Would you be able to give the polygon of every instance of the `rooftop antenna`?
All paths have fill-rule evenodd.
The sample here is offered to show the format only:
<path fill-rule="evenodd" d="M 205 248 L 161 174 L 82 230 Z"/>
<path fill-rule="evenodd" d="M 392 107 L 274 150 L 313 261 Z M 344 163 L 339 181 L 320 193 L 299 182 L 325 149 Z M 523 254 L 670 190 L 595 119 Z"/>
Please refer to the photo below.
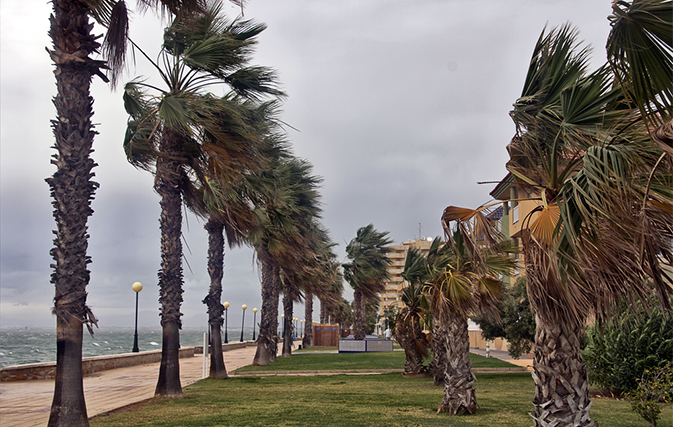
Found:
<path fill-rule="evenodd" d="M 421 231 L 422 227 L 420 221 L 419 224 L 419 231 L 418 238 L 419 240 L 422 239 L 422 235 Z"/>

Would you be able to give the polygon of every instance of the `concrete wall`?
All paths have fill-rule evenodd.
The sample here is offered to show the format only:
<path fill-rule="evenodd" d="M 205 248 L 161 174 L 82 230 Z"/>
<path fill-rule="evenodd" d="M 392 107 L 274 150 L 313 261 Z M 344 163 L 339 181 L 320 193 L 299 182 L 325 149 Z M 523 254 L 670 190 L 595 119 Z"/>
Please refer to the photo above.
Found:
<path fill-rule="evenodd" d="M 130 353 L 83 358 L 82 362 L 83 374 L 86 376 L 101 371 L 145 364 L 154 363 L 159 363 L 161 360 L 161 350 L 154 350 L 135 353 Z M 54 379 L 56 371 L 56 362 L 41 363 L 11 366 L 0 369 L 0 382 L 46 379 Z M 181 358 L 193 357 L 196 354 L 203 354 L 203 346 L 196 346 L 194 347 L 184 347 L 180 349 L 179 356 Z M 223 351 L 227 351 L 245 347 L 249 345 L 256 345 L 254 341 L 223 344 Z"/>

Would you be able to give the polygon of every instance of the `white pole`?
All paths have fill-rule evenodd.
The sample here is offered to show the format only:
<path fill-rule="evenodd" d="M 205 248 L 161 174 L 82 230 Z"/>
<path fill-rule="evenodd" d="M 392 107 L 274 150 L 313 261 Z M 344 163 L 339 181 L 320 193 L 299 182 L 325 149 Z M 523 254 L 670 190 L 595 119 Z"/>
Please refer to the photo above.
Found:
<path fill-rule="evenodd" d="M 202 378 L 206 378 L 207 368 L 208 343 L 208 334 L 204 332 L 203 345 L 203 357 L 202 374 Z"/>

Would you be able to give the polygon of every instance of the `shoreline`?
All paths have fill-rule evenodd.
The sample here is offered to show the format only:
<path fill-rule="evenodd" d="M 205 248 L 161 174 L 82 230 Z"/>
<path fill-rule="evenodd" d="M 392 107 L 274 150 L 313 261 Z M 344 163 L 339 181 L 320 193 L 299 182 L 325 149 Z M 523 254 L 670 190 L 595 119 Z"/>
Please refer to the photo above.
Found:
<path fill-rule="evenodd" d="M 86 377 L 98 372 L 121 368 L 160 362 L 161 358 L 161 350 L 149 350 L 136 353 L 127 353 L 86 357 L 82 359 L 83 375 Z M 56 361 L 9 366 L 0 368 L 0 382 L 30 381 L 35 380 L 54 379 L 56 370 Z M 180 348 L 180 358 L 189 358 L 199 354 L 203 354 L 203 345 Z M 224 352 L 257 345 L 254 341 L 245 341 L 221 345 Z"/>

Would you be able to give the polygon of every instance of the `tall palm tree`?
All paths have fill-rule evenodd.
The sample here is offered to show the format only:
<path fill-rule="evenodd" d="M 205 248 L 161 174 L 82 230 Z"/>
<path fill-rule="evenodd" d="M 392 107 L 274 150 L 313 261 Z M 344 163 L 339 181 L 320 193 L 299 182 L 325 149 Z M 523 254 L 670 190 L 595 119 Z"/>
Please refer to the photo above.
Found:
<path fill-rule="evenodd" d="M 331 250 L 336 244 L 332 243 L 325 229 L 317 229 L 315 239 L 317 247 L 315 251 L 316 256 L 310 273 L 303 282 L 304 292 L 304 303 L 305 307 L 304 316 L 305 323 L 304 332 L 302 343 L 303 348 L 311 348 L 313 341 L 313 305 L 314 295 L 320 297 L 327 294 L 332 291 L 332 284 L 338 280 L 341 281 L 338 269 L 339 265 L 336 260 L 336 254 Z"/>
<path fill-rule="evenodd" d="M 222 281 L 224 270 L 224 259 L 225 229 L 229 248 L 239 246 L 243 241 L 244 236 L 251 228 L 252 211 L 247 203 L 237 196 L 241 195 L 230 188 L 222 189 L 213 180 L 207 179 L 206 183 L 211 191 L 204 192 L 203 204 L 204 212 L 197 208 L 192 208 L 208 219 L 204 227 L 208 233 L 208 270 L 211 281 L 208 293 L 202 302 L 207 305 L 209 317 L 211 351 L 210 352 L 210 370 L 209 377 L 214 378 L 228 378 L 222 348 L 221 328 L 223 324 L 224 307 L 221 302 L 222 286 Z"/>
<path fill-rule="evenodd" d="M 340 264 L 334 260 L 331 262 L 331 281 L 330 279 L 326 287 L 318 296 L 320 303 L 320 317 L 319 321 L 322 323 L 329 323 L 331 315 L 342 303 L 343 283 L 343 275 L 340 270 Z"/>
<path fill-rule="evenodd" d="M 224 269 L 224 238 L 225 232 L 230 248 L 239 246 L 245 242 L 245 237 L 254 230 L 252 203 L 246 190 L 246 179 L 242 178 L 234 182 L 220 179 L 212 179 L 207 174 L 199 184 L 200 190 L 195 199 L 185 198 L 186 205 L 198 215 L 206 219 L 205 228 L 208 232 L 208 270 L 211 282 L 208 294 L 203 301 L 208 308 L 211 343 L 210 378 L 227 378 L 221 342 L 221 328 L 224 321 L 223 316 L 224 308 L 221 302 L 222 284 Z M 277 105 L 274 101 L 258 104 L 248 101 L 241 104 L 240 115 L 228 117 L 233 121 L 222 125 L 229 130 L 230 138 L 245 140 L 259 151 L 259 167 L 266 162 L 266 151 L 270 142 L 268 135 L 277 126 L 274 117 Z M 214 166 L 203 165 L 205 170 L 214 170 Z M 245 174 L 255 174 L 257 170 L 251 169 Z M 205 157 L 204 162 L 213 162 L 212 158 Z M 243 123 L 236 122 L 243 119 Z"/>
<path fill-rule="evenodd" d="M 346 249 L 347 257 L 351 262 L 343 264 L 344 277 L 354 290 L 354 338 L 360 340 L 365 338 L 365 332 L 366 300 L 374 299 L 378 294 L 384 290 L 385 282 L 389 277 L 388 267 L 392 261 L 386 256 L 387 250 L 386 246 L 391 244 L 392 240 L 387 238 L 388 232 L 378 232 L 372 223 L 357 230 L 356 236 L 349 243 Z"/>
<path fill-rule="evenodd" d="M 408 282 L 408 286 L 404 290 L 401 297 L 404 306 L 397 315 L 395 327 L 397 341 L 404 347 L 406 361 L 404 370 L 404 374 L 420 374 L 426 372 L 422 361 L 428 354 L 428 344 L 425 337 L 422 333 L 423 326 L 427 324 L 425 312 L 429 310 L 429 304 L 423 291 L 422 286 L 426 272 L 427 259 L 421 252 L 412 247 L 407 250 L 402 278 Z"/>
<path fill-rule="evenodd" d="M 96 132 L 91 121 L 93 114 L 93 99 L 90 92 L 90 86 L 93 76 L 99 76 L 104 82 L 110 82 L 103 70 L 111 69 L 113 83 L 123 67 L 128 27 L 127 9 L 124 1 L 98 1 L 58 0 L 52 2 L 53 12 L 50 18 L 51 58 L 54 63 L 57 93 L 54 99 L 57 119 L 52 121 L 55 139 L 54 147 L 57 151 L 52 160 L 57 169 L 53 176 L 46 180 L 49 185 L 57 228 L 53 248 L 50 253 L 54 260 L 51 281 L 55 286 L 54 309 L 57 333 L 57 363 L 54 394 L 48 426 L 88 426 L 88 421 L 83 389 L 81 364 L 83 324 L 89 328 L 96 323 L 96 318 L 86 304 L 86 288 L 91 277 L 86 265 L 91 261 L 87 254 L 88 241 L 87 226 L 88 218 L 93 212 L 90 205 L 98 184 L 93 181 L 95 163 L 90 157 Z M 147 7 L 162 6 L 169 14 L 177 15 L 183 10 L 196 10 L 204 4 L 201 0 L 158 0 L 144 2 Z M 92 59 L 92 54 L 98 52 L 101 46 L 89 20 L 90 16 L 109 29 L 102 48 L 108 61 Z"/>
<path fill-rule="evenodd" d="M 284 284 L 291 299 L 300 297 L 296 279 L 307 264 L 307 248 L 311 248 L 311 240 L 306 228 L 319 216 L 318 194 L 316 189 L 321 179 L 311 175 L 311 165 L 303 160 L 285 157 L 278 160 L 275 165 L 264 174 L 260 175 L 259 181 L 263 183 L 259 201 L 255 210 L 257 223 L 257 232 L 249 236 L 250 242 L 255 249 L 262 268 L 262 316 L 257 351 L 252 363 L 264 366 L 275 359 L 276 348 L 277 310 L 281 270 L 284 277 Z"/>
<path fill-rule="evenodd" d="M 652 280 L 662 306 L 669 309 L 667 297 L 673 293 L 671 278 L 661 270 L 673 260 L 673 174 L 666 140 L 656 139 L 666 134 L 672 115 L 673 71 L 670 1 L 635 0 L 613 3 L 612 31 L 608 43 L 609 66 L 590 74 L 586 70 L 586 51 L 577 51 L 574 32 L 566 27 L 542 35 L 536 46 L 522 95 L 511 114 L 518 130 L 509 147 L 510 159 L 507 167 L 518 179 L 518 183 L 538 200 L 539 206 L 523 223 L 522 241 L 526 264 L 528 294 L 536 316 L 537 329 L 534 366 L 535 394 L 535 425 L 591 426 L 587 373 L 579 349 L 579 338 L 588 319 L 593 317 L 599 321 L 609 316 L 612 303 L 624 297 L 633 301 L 649 292 L 648 279 Z"/>
<path fill-rule="evenodd" d="M 438 307 L 430 305 L 432 333 L 431 334 L 431 346 L 433 358 L 428 368 L 428 373 L 433 376 L 434 385 L 443 387 L 444 383 L 447 361 L 446 338 L 446 326 L 438 311 Z M 425 258 L 425 270 L 422 277 L 423 291 L 432 302 L 433 298 L 433 292 L 438 288 L 433 285 L 439 282 L 447 262 L 446 252 L 449 246 L 443 244 L 440 238 L 436 237 L 433 241 Z"/>
<path fill-rule="evenodd" d="M 161 246 L 162 258 L 159 279 L 162 326 L 163 330 L 162 359 L 155 395 L 173 398 L 182 396 L 179 374 L 179 330 L 181 326 L 182 279 L 181 210 L 183 197 L 194 200 L 197 192 L 190 177 L 210 176 L 233 181 L 247 170 L 257 167 L 259 159 L 258 153 L 246 138 L 232 138 L 231 128 L 222 125 L 230 122 L 229 118 L 241 112 L 235 96 L 254 97 L 266 94 L 282 95 L 273 85 L 273 74 L 267 69 L 247 66 L 255 37 L 266 27 L 247 21 L 228 22 L 221 17 L 219 5 L 215 5 L 206 13 L 184 16 L 172 24 L 166 32 L 161 57 L 162 66 L 152 63 L 159 72 L 167 88 L 161 89 L 141 81 L 127 83 L 124 96 L 125 107 L 131 118 L 129 123 L 125 145 L 128 158 L 135 166 L 152 171 L 155 175 L 155 190 L 161 197 Z M 209 85 L 225 83 L 238 94 L 219 97 L 203 92 Z M 213 167 L 207 172 L 201 168 L 205 164 Z M 156 94 L 147 94 L 142 90 L 153 90 Z M 203 157 L 211 159 L 207 164 L 202 161 Z"/>

